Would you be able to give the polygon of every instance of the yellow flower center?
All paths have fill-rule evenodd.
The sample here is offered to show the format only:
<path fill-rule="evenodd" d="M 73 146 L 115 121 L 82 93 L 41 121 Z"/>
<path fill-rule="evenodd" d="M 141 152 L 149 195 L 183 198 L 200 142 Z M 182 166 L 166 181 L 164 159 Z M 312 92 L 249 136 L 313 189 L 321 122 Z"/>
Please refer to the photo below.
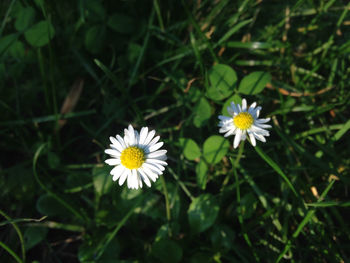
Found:
<path fill-rule="evenodd" d="M 250 128 L 254 122 L 253 116 L 250 113 L 246 112 L 242 112 L 233 118 L 233 123 L 234 121 L 235 126 L 242 130 L 245 130 Z"/>
<path fill-rule="evenodd" d="M 132 146 L 127 148 L 122 151 L 120 159 L 121 159 L 121 164 L 127 168 L 130 169 L 136 169 L 138 168 L 144 163 L 145 159 L 145 155 L 144 150 L 135 146 Z"/>

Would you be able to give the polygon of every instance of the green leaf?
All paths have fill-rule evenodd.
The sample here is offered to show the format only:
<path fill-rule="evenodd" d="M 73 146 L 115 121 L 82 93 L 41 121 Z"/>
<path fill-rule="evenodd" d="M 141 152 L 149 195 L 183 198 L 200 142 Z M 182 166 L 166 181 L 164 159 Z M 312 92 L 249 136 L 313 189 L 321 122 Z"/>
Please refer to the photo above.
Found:
<path fill-rule="evenodd" d="M 218 214 L 219 210 L 219 206 L 217 201 L 215 197 L 210 194 L 203 194 L 196 198 L 194 198 L 188 210 L 188 217 L 191 229 L 194 233 L 199 233 L 204 231 L 211 227 L 214 223 Z"/>
<path fill-rule="evenodd" d="M 48 164 L 51 169 L 54 169 L 58 167 L 60 163 L 60 159 L 58 155 L 56 153 L 49 151 L 47 154 L 48 160 Z"/>
<path fill-rule="evenodd" d="M 34 25 L 26 31 L 24 35 L 27 42 L 34 47 L 40 47 L 44 46 L 49 43 L 50 40 L 54 38 L 55 32 L 54 28 L 52 25 L 49 21 L 44 20 L 44 21 L 39 22 Z"/>
<path fill-rule="evenodd" d="M 86 49 L 95 54 L 101 51 L 105 44 L 106 33 L 106 29 L 105 26 L 100 25 L 96 25 L 89 28 L 85 35 L 85 40 L 84 42 Z"/>
<path fill-rule="evenodd" d="M 277 164 L 262 150 L 257 146 L 255 147 L 254 147 L 256 151 L 264 161 L 272 167 L 284 180 L 295 195 L 296 197 L 300 197 L 299 196 L 293 185 L 285 174 Z"/>
<path fill-rule="evenodd" d="M 202 160 L 196 165 L 196 175 L 197 185 L 203 190 L 205 190 L 207 182 L 208 174 L 207 176 L 208 167 L 206 163 Z"/>
<path fill-rule="evenodd" d="M 236 73 L 230 66 L 222 64 L 215 64 L 211 69 L 208 74 L 209 74 L 209 77 L 210 85 L 207 90 L 207 94 L 206 92 L 207 97 L 213 100 L 221 100 L 226 98 L 230 96 L 233 92 L 237 81 L 237 77 Z"/>
<path fill-rule="evenodd" d="M 43 194 L 45 195 L 40 196 L 36 204 L 37 209 L 41 214 L 49 216 L 63 215 L 64 216 L 71 214 L 71 212 L 53 197 L 48 194 Z"/>
<path fill-rule="evenodd" d="M 177 243 L 169 239 L 161 239 L 153 244 L 152 249 L 152 253 L 162 262 L 169 263 L 173 263 L 180 262 L 182 258 L 182 253 L 183 255 L 182 249 Z"/>
<path fill-rule="evenodd" d="M 17 31 L 23 31 L 33 24 L 31 23 L 33 23 L 35 16 L 35 12 L 34 8 L 30 7 L 29 7 L 21 9 L 18 15 L 15 23 L 15 27 Z"/>
<path fill-rule="evenodd" d="M 95 239 L 93 240 L 85 240 L 81 246 L 79 247 L 77 255 L 80 262 L 91 262 L 95 258 L 97 251 L 99 242 L 98 237 L 97 239 L 95 234 Z M 98 262 L 106 262 L 104 263 L 111 262 L 118 262 L 120 251 L 121 250 L 120 245 L 117 239 L 115 238 L 111 240 L 111 241 L 105 249 Z"/>
<path fill-rule="evenodd" d="M 121 33 L 126 33 L 124 34 L 131 33 L 135 30 L 135 28 L 134 19 L 129 16 L 122 14 L 118 13 L 114 13 L 108 20 L 108 26 L 113 30 L 116 32 Z"/>
<path fill-rule="evenodd" d="M 231 102 L 234 102 L 236 104 L 241 104 L 242 98 L 237 94 L 236 94 L 232 96 L 228 99 L 227 99 L 222 108 L 222 115 L 226 116 L 230 116 L 230 115 L 227 110 L 227 109 L 231 104 Z"/>
<path fill-rule="evenodd" d="M 102 167 L 97 167 L 93 168 L 92 173 L 93 179 L 93 183 L 95 190 L 96 194 L 100 196 L 109 192 L 113 183 L 111 174 L 110 173 L 111 168 L 109 166 L 106 166 Z"/>
<path fill-rule="evenodd" d="M 17 40 L 11 45 L 9 49 L 9 54 L 10 52 L 11 56 L 17 59 L 23 59 L 27 56 L 27 52 L 25 48 L 23 43 L 21 41 Z"/>
<path fill-rule="evenodd" d="M 19 34 L 11 34 L 0 38 L 0 56 L 1 56 L 15 43 L 17 39 Z"/>
<path fill-rule="evenodd" d="M 203 155 L 207 162 L 211 164 L 215 164 L 221 161 L 221 160 L 225 155 L 227 152 L 229 148 L 230 144 L 224 137 L 216 135 L 213 135 L 208 138 L 204 143 L 203 148 Z"/>
<path fill-rule="evenodd" d="M 231 228 L 226 225 L 214 225 L 213 229 L 211 233 L 210 237 L 213 247 L 218 248 L 231 249 L 233 246 L 234 241 L 235 237 L 235 233 Z"/>
<path fill-rule="evenodd" d="M 251 73 L 243 78 L 239 86 L 239 92 L 246 95 L 252 95 L 260 93 L 271 80 L 271 75 L 266 72 L 259 71 Z"/>
<path fill-rule="evenodd" d="M 201 98 L 196 106 L 194 110 L 194 116 L 193 121 L 194 125 L 198 128 L 203 126 L 209 119 L 211 115 L 211 107 L 209 103 L 205 98 Z"/>
<path fill-rule="evenodd" d="M 184 156 L 189 160 L 193 160 L 199 157 L 200 157 L 201 153 L 200 149 L 196 142 L 194 140 L 185 138 L 180 138 L 179 140 L 181 147 L 182 147 Z"/>
<path fill-rule="evenodd" d="M 34 247 L 38 244 L 43 240 L 44 240 L 47 234 L 48 230 L 47 228 L 39 227 L 28 227 L 24 233 L 24 236 L 25 248 L 27 251 Z"/>
<path fill-rule="evenodd" d="M 241 200 L 240 204 L 240 208 L 237 208 L 237 213 L 241 212 L 244 219 L 248 219 L 251 217 L 255 210 L 257 206 L 257 200 L 254 194 L 250 193 L 248 193 L 242 197 Z"/>

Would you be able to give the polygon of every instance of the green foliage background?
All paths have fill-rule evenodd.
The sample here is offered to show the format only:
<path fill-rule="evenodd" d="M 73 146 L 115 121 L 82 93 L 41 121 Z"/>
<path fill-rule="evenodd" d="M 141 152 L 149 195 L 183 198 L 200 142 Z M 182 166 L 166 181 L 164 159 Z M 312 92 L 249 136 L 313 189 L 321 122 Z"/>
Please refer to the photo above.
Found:
<path fill-rule="evenodd" d="M 0 192 L 0 262 L 346 262 L 350 261 L 349 200 L 350 142 L 347 137 L 350 126 L 349 113 L 350 3 L 340 0 L 259 1 L 253 0 L 144 1 L 96 0 L 59 1 L 31 0 L 2 0 L 0 4 L 0 131 L 1 137 Z M 109 136 L 119 135 L 130 122 L 137 129 L 146 126 L 156 130 L 168 151 L 168 166 L 163 176 L 148 188 L 130 190 L 113 182 L 109 173 L 111 168 L 103 163 Z M 226 108 L 232 100 L 238 104 L 243 97 L 262 106 L 262 117 L 271 117 L 271 135 L 265 144 L 258 142 L 256 149 L 246 142 L 233 150 L 233 137 L 224 138 L 218 132 L 218 115 L 228 115 Z"/>

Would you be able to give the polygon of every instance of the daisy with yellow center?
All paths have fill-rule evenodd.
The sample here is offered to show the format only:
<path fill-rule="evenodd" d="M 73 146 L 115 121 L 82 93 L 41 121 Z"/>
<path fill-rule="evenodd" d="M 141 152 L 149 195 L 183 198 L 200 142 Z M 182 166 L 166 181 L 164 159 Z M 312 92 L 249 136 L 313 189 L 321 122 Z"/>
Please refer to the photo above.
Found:
<path fill-rule="evenodd" d="M 110 172 L 113 177 L 114 182 L 119 179 L 119 185 L 122 185 L 126 180 L 128 188 L 135 189 L 142 188 L 144 182 L 148 187 L 152 186 L 150 181 L 156 182 L 158 176 L 162 174 L 167 164 L 165 161 L 167 159 L 166 154 L 167 150 L 158 150 L 163 146 L 163 142 L 158 142 L 160 138 L 159 136 L 154 137 L 156 132 L 153 130 L 149 132 L 147 127 L 143 127 L 139 133 L 129 124 L 128 129 L 124 129 L 124 139 L 119 134 L 114 137 L 110 137 L 111 144 L 109 149 L 105 150 L 105 153 L 111 155 L 112 158 L 105 160 L 106 163 L 115 167 Z"/>
<path fill-rule="evenodd" d="M 256 107 L 256 101 L 247 108 L 247 102 L 244 98 L 242 101 L 242 105 L 231 102 L 231 105 L 227 109 L 231 117 L 224 116 L 220 115 L 219 117 L 220 121 L 218 126 L 220 127 L 219 133 L 225 133 L 224 137 L 235 135 L 233 146 L 237 148 L 240 142 L 246 139 L 248 134 L 250 142 L 254 146 L 256 146 L 256 139 L 261 141 L 266 142 L 265 136 L 269 136 L 269 132 L 264 129 L 272 127 L 270 125 L 266 124 L 271 118 L 261 119 L 258 118 L 260 113 L 261 107 Z"/>

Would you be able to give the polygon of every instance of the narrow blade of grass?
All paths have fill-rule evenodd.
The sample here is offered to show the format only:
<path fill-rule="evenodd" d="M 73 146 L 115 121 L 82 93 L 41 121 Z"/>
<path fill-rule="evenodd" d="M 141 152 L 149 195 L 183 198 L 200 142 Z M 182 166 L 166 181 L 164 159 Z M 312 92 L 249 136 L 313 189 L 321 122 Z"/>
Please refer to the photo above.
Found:
<path fill-rule="evenodd" d="M 299 198 L 299 196 L 297 192 L 292 184 L 288 178 L 278 165 L 264 152 L 257 146 L 255 148 L 256 151 L 264 161 L 272 167 L 282 178 L 287 184 L 288 186 L 292 191 L 295 195 L 295 196 Z"/>

